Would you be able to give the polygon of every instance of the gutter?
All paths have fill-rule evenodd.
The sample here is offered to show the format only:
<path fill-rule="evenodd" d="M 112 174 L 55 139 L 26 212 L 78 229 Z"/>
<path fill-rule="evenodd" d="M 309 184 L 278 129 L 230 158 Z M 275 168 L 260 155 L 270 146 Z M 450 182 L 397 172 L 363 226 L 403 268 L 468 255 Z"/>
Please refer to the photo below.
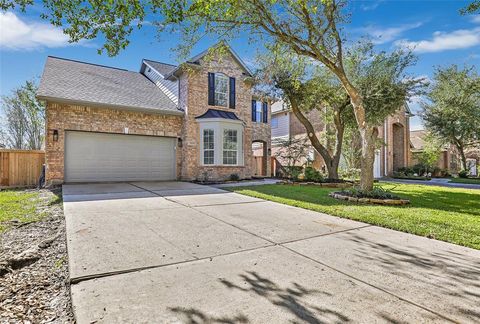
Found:
<path fill-rule="evenodd" d="M 135 112 L 142 112 L 155 114 L 183 116 L 184 112 L 180 110 L 175 110 L 159 109 L 147 107 L 141 107 L 121 105 L 109 104 L 105 103 L 93 102 L 82 100 L 75 100 L 63 98 L 59 98 L 47 96 L 37 95 L 36 97 L 38 100 L 49 101 L 57 103 L 66 104 L 87 106 L 97 108 L 104 108 L 120 110 Z"/>

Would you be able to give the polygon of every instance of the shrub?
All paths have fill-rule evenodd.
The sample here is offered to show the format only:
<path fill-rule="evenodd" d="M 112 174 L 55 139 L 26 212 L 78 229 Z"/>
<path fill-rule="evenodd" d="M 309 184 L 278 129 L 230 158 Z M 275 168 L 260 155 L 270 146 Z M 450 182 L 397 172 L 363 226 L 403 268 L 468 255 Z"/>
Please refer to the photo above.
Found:
<path fill-rule="evenodd" d="M 240 178 L 238 174 L 234 173 L 233 173 L 229 176 L 229 180 L 232 181 L 238 181 Z"/>
<path fill-rule="evenodd" d="M 301 166 L 285 166 L 284 168 L 286 172 L 286 177 L 291 179 L 295 181 L 298 180 L 300 174 L 302 173 L 303 169 Z"/>
<path fill-rule="evenodd" d="M 392 191 L 383 188 L 379 186 L 375 186 L 371 191 L 367 191 L 363 190 L 358 187 L 354 187 L 349 189 L 343 189 L 341 193 L 342 194 L 352 197 L 358 198 L 362 198 L 385 199 L 399 199 L 401 198 L 392 193 Z"/>
<path fill-rule="evenodd" d="M 459 177 L 462 178 L 468 178 L 468 171 L 466 170 L 461 170 L 458 174 Z"/>
<path fill-rule="evenodd" d="M 352 168 L 347 168 L 349 169 L 344 169 L 340 171 L 341 177 L 345 179 L 354 180 L 360 179 L 361 170 L 360 169 Z"/>
<path fill-rule="evenodd" d="M 323 177 L 321 173 L 319 171 L 312 167 L 306 167 L 304 171 L 304 179 L 307 181 L 317 182 L 321 182 L 323 181 Z"/>

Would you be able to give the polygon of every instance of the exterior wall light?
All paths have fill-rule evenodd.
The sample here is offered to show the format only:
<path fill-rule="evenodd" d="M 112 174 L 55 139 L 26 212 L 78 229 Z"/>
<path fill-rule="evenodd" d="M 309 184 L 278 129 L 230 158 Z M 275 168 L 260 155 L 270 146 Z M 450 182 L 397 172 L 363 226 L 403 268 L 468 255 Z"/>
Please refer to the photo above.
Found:
<path fill-rule="evenodd" d="M 53 141 L 57 142 L 59 137 L 58 130 L 53 130 Z"/>

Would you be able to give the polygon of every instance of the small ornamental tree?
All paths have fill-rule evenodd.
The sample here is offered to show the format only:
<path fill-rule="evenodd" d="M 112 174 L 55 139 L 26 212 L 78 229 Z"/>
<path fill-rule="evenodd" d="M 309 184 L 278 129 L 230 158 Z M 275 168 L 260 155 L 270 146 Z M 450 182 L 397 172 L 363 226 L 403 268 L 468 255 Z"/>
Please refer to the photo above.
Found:
<path fill-rule="evenodd" d="M 436 138 L 429 133 L 424 140 L 424 146 L 422 152 L 418 155 L 418 159 L 419 163 L 425 167 L 425 173 L 429 173 L 429 170 L 433 171 L 435 168 L 439 159 L 439 155 L 441 152 L 442 146 Z"/>
<path fill-rule="evenodd" d="M 421 116 L 424 122 L 426 129 L 436 137 L 445 142 L 454 145 L 460 154 L 463 169 L 467 171 L 467 160 L 465 152 L 468 149 L 480 143 L 480 78 L 473 68 L 466 68 L 460 69 L 455 64 L 446 68 L 438 68 L 435 73 L 434 78 L 434 82 L 428 94 L 428 102 L 423 103 Z"/>
<path fill-rule="evenodd" d="M 301 171 L 303 164 L 307 163 L 310 147 L 307 139 L 302 137 L 297 138 L 283 139 L 278 141 L 278 145 L 279 149 L 274 154 L 277 159 L 283 166 L 287 174 L 286 175 L 288 178 L 297 179 Z"/>

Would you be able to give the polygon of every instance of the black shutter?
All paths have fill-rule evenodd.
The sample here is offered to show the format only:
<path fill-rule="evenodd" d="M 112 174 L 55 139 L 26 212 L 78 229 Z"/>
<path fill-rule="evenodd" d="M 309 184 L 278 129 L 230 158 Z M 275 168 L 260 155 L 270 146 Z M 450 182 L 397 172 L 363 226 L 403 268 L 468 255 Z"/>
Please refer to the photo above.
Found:
<path fill-rule="evenodd" d="M 263 102 L 262 104 L 263 122 L 263 123 L 267 123 L 268 122 L 267 118 L 268 120 L 268 106 L 267 102 Z"/>
<path fill-rule="evenodd" d="M 256 122 L 256 100 L 252 100 L 252 121 L 255 122 Z"/>
<path fill-rule="evenodd" d="M 208 105 L 210 105 L 214 106 L 215 104 L 215 74 L 213 73 L 208 73 Z"/>
<path fill-rule="evenodd" d="M 235 108 L 235 93 L 236 95 L 235 88 L 235 78 L 231 77 L 229 79 L 229 107 L 231 108 Z"/>

